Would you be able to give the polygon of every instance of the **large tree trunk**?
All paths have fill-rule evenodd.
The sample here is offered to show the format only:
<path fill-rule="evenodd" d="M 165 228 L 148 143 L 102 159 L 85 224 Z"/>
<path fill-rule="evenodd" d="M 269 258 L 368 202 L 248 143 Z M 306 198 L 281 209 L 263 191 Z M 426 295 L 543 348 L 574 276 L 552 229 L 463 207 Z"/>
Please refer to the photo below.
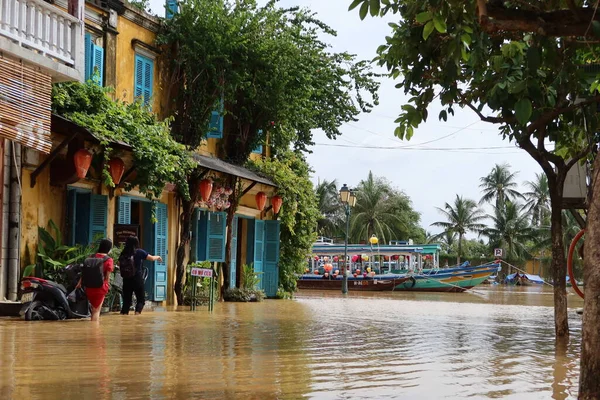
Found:
<path fill-rule="evenodd" d="M 225 261 L 223 264 L 224 283 L 221 288 L 221 298 L 224 299 L 224 290 L 231 287 L 230 276 L 230 271 L 232 247 L 233 227 L 233 221 L 237 208 L 239 202 L 238 195 L 237 178 L 233 176 L 229 176 L 227 181 L 229 186 L 234 191 L 230 197 L 230 207 L 227 212 L 226 227 L 227 225 L 226 242 Z"/>
<path fill-rule="evenodd" d="M 582 333 L 582 344 L 579 389 L 579 399 L 591 400 L 600 398 L 600 302 L 600 249 L 598 245 L 600 238 L 600 157 L 596 157 L 593 170 L 591 194 L 586 226 L 584 249 L 584 296 L 585 294 Z"/>
<path fill-rule="evenodd" d="M 457 251 L 457 266 L 460 265 L 461 260 L 462 244 L 462 234 L 459 234 L 458 248 Z"/>
<path fill-rule="evenodd" d="M 565 252 L 563 242 L 562 215 L 562 197 L 565 173 L 558 173 L 556 177 L 548 177 L 551 205 L 551 244 L 552 256 L 551 267 L 553 280 L 554 294 L 554 302 L 555 332 L 556 338 L 565 337 L 569 335 L 567 308 L 566 281 L 566 263 Z"/>

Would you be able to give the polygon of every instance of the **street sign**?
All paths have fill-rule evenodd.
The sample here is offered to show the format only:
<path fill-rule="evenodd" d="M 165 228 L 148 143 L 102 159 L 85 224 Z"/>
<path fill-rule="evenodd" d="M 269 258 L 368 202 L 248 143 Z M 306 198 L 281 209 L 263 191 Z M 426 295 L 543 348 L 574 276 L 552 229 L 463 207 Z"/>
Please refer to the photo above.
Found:
<path fill-rule="evenodd" d="M 497 257 L 502 257 L 503 255 L 503 250 L 501 248 L 498 248 L 494 249 L 494 256 Z"/>
<path fill-rule="evenodd" d="M 192 268 L 191 270 L 191 274 L 192 276 L 201 277 L 212 277 L 213 275 L 213 271 L 212 269 Z"/>

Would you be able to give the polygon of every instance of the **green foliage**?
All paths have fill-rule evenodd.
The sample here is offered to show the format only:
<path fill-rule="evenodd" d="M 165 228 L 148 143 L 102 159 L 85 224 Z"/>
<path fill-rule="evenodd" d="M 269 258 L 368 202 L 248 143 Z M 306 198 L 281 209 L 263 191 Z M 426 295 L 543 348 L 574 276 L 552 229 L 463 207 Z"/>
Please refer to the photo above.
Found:
<path fill-rule="evenodd" d="M 336 236 L 341 235 L 345 220 L 343 208 L 340 202 L 339 194 L 336 181 L 329 181 L 325 180 L 318 183 L 314 190 L 318 200 L 318 206 L 321 216 L 318 221 L 317 230 L 318 235 L 333 238 Z"/>
<path fill-rule="evenodd" d="M 320 217 L 317 201 L 310 178 L 310 169 L 303 156 L 297 153 L 288 151 L 279 154 L 271 160 L 263 160 L 250 163 L 250 167 L 261 173 L 268 175 L 278 186 L 278 193 L 283 199 L 283 205 L 278 216 L 281 222 L 280 245 L 279 280 L 280 286 L 287 292 L 295 292 L 296 284 L 296 274 L 304 270 L 306 257 L 310 255 L 311 249 L 316 239 L 315 228 Z"/>
<path fill-rule="evenodd" d="M 224 297 L 225 301 L 236 302 L 259 302 L 264 300 L 265 296 L 264 292 L 260 290 L 256 290 L 235 288 L 229 288 L 224 291 Z"/>
<path fill-rule="evenodd" d="M 183 305 L 191 305 L 195 302 L 196 306 L 203 305 L 209 305 L 210 291 L 211 278 L 204 278 L 196 277 L 196 291 L 194 296 L 193 290 L 194 278 L 191 274 L 191 268 L 197 268 L 212 269 L 212 264 L 208 261 L 197 262 L 188 264 L 186 270 L 186 280 L 183 289 L 184 301 Z M 212 281 L 214 286 L 213 288 L 215 296 L 215 302 L 218 291 L 218 283 L 216 279 Z"/>
<path fill-rule="evenodd" d="M 184 146 L 175 142 L 170 135 L 169 121 L 159 121 L 154 113 L 140 102 L 128 103 L 110 99 L 107 90 L 91 83 L 84 84 L 76 83 L 64 83 L 53 86 L 52 97 L 53 95 L 52 108 L 54 112 L 86 128 L 99 138 L 104 149 L 103 154 L 105 161 L 110 160 L 113 152 L 112 143 L 119 141 L 132 145 L 133 151 L 133 160 L 137 173 L 135 179 L 125 188 L 130 189 L 137 186 L 139 190 L 150 198 L 159 198 L 166 183 L 175 183 L 184 197 L 190 197 L 186 177 L 193 167 L 193 163 Z M 107 186 L 114 186 L 106 162 L 103 172 L 103 178 Z"/>
<path fill-rule="evenodd" d="M 334 53 L 323 39 L 335 35 L 334 31 L 320 21 L 308 10 L 296 8 L 279 8 L 274 0 L 261 7 L 253 0 L 225 1 L 190 0 L 181 4 L 180 13 L 166 23 L 158 42 L 167 45 L 166 59 L 171 60 L 172 80 L 178 87 L 173 104 L 175 117 L 174 130 L 177 140 L 195 148 L 205 136 L 211 111 L 218 109 L 220 98 L 224 99 L 226 119 L 223 146 L 225 157 L 238 164 L 243 164 L 251 152 L 264 138 L 258 131 L 268 132 L 270 145 L 278 151 L 285 151 L 292 144 L 303 151 L 312 141 L 312 129 L 322 129 L 330 139 L 340 134 L 339 128 L 342 123 L 354 120 L 361 111 L 369 111 L 378 101 L 377 94 L 378 84 L 368 62 L 355 60 L 353 55 L 346 53 Z"/>
<path fill-rule="evenodd" d="M 513 201 L 516 199 L 522 199 L 525 197 L 518 191 L 518 185 L 515 181 L 517 174 L 510 171 L 510 165 L 506 164 L 497 164 L 487 176 L 480 178 L 481 184 L 478 186 L 483 190 L 483 195 L 479 203 L 480 205 L 484 203 L 494 201 L 497 208 L 502 208 L 507 201 Z"/>
<path fill-rule="evenodd" d="M 257 289 L 261 279 L 262 272 L 255 272 L 254 269 L 253 264 L 247 265 L 249 264 L 243 264 L 241 272 L 242 289 L 253 290 Z"/>

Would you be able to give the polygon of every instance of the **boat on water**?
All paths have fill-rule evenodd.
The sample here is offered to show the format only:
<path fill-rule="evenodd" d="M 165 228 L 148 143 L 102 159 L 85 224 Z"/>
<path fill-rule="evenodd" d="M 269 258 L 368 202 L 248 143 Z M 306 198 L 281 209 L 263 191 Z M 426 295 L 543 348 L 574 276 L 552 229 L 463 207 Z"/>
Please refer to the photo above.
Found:
<path fill-rule="evenodd" d="M 519 273 L 518 272 L 506 276 L 505 283 L 512 285 L 519 286 L 533 286 L 540 285 L 544 284 L 544 280 L 538 275 Z"/>
<path fill-rule="evenodd" d="M 486 280 L 493 274 L 497 273 L 500 264 L 486 264 L 486 265 L 467 270 L 447 272 L 440 270 L 436 273 L 427 274 L 423 273 L 418 273 L 414 274 L 406 281 L 396 286 L 395 290 L 404 291 L 437 292 L 463 292 L 480 284 Z"/>
<path fill-rule="evenodd" d="M 348 291 L 393 291 L 396 287 L 411 278 L 407 276 L 391 275 L 382 275 L 370 277 L 348 277 Z M 331 290 L 336 290 L 340 291 L 342 288 L 342 277 L 340 276 L 334 279 L 326 279 L 321 276 L 309 275 L 303 275 L 298 278 L 297 285 L 298 289 Z"/>

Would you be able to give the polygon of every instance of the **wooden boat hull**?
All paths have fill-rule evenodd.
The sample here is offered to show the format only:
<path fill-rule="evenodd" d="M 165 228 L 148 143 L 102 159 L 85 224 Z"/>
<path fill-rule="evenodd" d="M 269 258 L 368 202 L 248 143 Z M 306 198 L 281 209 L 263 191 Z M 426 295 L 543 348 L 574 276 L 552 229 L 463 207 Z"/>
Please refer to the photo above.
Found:
<path fill-rule="evenodd" d="M 348 291 L 392 291 L 399 285 L 409 279 L 408 277 L 378 278 L 376 277 L 372 279 L 349 278 L 348 283 Z M 306 279 L 300 278 L 297 282 L 298 289 L 327 290 L 337 290 L 341 291 L 342 287 L 342 279 L 328 280 L 327 279 L 311 278 Z"/>
<path fill-rule="evenodd" d="M 463 292 L 480 284 L 488 278 L 497 269 L 489 269 L 486 271 L 472 271 L 461 276 L 450 276 L 446 275 L 418 276 L 408 280 L 395 287 L 395 290 L 402 291 L 437 292 Z"/>

